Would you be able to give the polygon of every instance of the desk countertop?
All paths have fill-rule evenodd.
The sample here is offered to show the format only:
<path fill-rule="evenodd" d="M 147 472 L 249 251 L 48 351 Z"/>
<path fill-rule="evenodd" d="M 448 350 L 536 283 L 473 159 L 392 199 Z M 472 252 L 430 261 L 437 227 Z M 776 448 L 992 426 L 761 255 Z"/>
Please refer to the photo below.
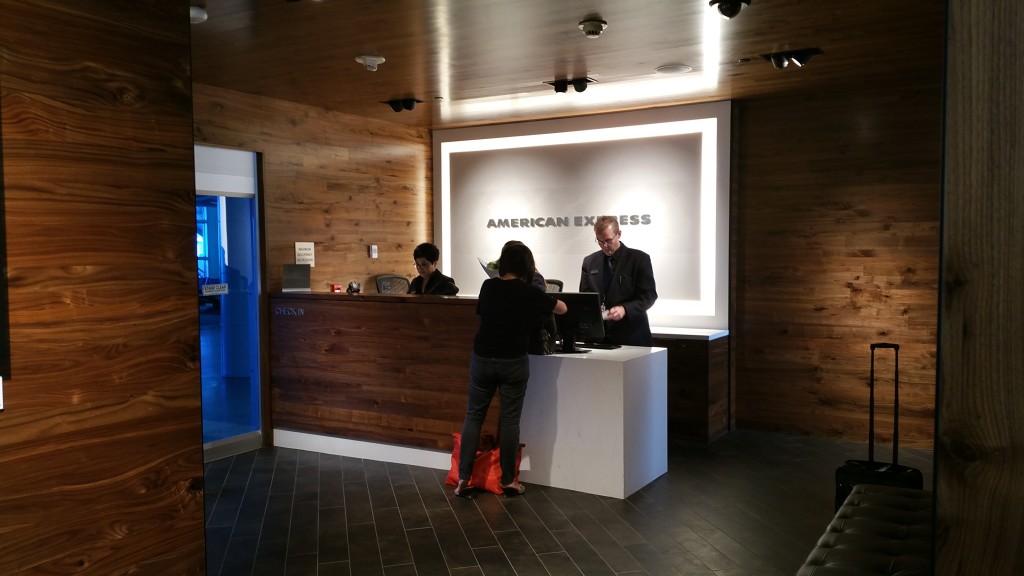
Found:
<path fill-rule="evenodd" d="M 705 340 L 713 340 L 730 335 L 727 329 L 704 329 L 688 328 L 666 327 L 652 327 L 652 333 L 655 338 L 680 339 Z"/>

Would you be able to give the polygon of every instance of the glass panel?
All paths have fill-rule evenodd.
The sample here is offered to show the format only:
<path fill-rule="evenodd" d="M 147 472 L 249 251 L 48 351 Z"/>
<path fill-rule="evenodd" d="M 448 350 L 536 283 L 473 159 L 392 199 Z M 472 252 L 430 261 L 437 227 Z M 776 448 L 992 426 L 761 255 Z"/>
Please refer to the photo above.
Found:
<path fill-rule="evenodd" d="M 258 354 L 258 281 L 255 242 L 255 199 L 197 196 L 197 252 L 199 256 L 201 353 L 203 400 L 204 444 L 209 444 L 260 429 Z"/>

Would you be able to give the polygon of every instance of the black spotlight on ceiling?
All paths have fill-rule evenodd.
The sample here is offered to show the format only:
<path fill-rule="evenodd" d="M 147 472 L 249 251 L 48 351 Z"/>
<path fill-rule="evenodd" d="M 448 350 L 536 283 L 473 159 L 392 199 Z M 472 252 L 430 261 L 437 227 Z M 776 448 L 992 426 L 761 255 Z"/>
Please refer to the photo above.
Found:
<path fill-rule="evenodd" d="M 385 101 L 384 103 L 388 104 L 394 112 L 400 112 L 403 110 L 413 110 L 417 104 L 423 102 L 414 98 L 405 98 L 401 99 L 396 99 Z"/>
<path fill-rule="evenodd" d="M 709 5 L 712 6 L 718 5 L 718 10 L 723 17 L 727 19 L 731 19 L 738 15 L 742 9 L 744 5 L 750 5 L 752 0 L 710 0 Z"/>
<path fill-rule="evenodd" d="M 544 82 L 553 87 L 556 93 L 566 93 L 570 85 L 572 86 L 575 92 L 584 92 L 589 84 L 596 82 L 594 79 L 587 77 L 579 77 L 581 78 L 569 79 L 561 79 Z"/>
<path fill-rule="evenodd" d="M 802 67 L 808 63 L 812 56 L 824 53 L 819 47 L 794 50 L 784 51 L 761 55 L 764 59 L 770 61 L 775 69 L 783 69 L 792 64 L 797 67 Z"/>
<path fill-rule="evenodd" d="M 812 56 L 823 53 L 820 48 L 809 48 L 807 49 L 792 51 L 789 56 L 789 61 L 798 67 L 802 67 L 810 60 Z"/>

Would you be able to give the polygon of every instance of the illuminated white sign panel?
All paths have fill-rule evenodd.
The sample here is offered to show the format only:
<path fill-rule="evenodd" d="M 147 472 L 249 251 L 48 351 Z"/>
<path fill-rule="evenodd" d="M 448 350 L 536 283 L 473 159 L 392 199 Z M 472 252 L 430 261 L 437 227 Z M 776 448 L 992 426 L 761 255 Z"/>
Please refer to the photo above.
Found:
<path fill-rule="evenodd" d="M 435 241 L 442 250 L 441 269 L 456 279 L 462 295 L 475 295 L 486 276 L 478 261 L 496 260 L 504 243 L 513 239 L 525 242 L 533 251 L 542 275 L 564 281 L 566 291 L 578 290 L 583 257 L 599 249 L 594 240 L 593 219 L 602 214 L 619 217 L 623 244 L 651 254 L 660 298 L 650 312 L 652 325 L 659 327 L 728 329 L 728 220 L 730 104 L 726 102 L 627 113 L 435 132 Z"/>

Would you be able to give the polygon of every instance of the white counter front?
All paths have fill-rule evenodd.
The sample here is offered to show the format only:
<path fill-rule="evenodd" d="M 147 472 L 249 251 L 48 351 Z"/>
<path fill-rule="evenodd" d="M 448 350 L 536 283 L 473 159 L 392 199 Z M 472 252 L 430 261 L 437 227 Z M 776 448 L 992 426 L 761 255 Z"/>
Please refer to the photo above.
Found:
<path fill-rule="evenodd" d="M 520 438 L 524 446 L 520 477 L 522 481 L 618 498 L 626 498 L 667 471 L 667 349 L 625 346 L 615 350 L 596 350 L 583 354 L 559 354 L 548 356 L 531 356 L 531 374 L 522 415 Z"/>

